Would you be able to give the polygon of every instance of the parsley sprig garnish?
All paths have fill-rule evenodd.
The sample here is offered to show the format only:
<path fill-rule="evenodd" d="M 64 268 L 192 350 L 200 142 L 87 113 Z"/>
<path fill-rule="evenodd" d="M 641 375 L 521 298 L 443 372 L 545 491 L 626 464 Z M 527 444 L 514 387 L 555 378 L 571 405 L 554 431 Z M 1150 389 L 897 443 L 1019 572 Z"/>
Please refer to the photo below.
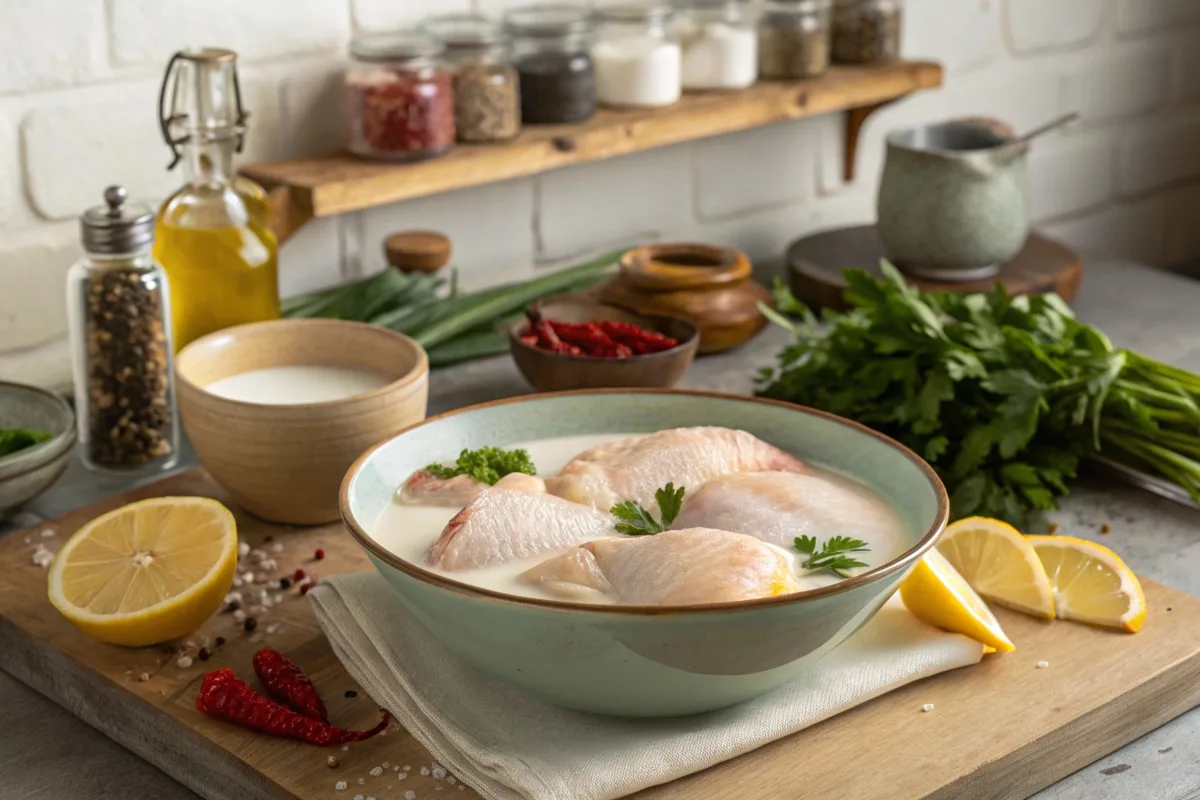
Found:
<path fill-rule="evenodd" d="M 454 466 L 448 467 L 442 464 L 434 463 L 427 466 L 426 470 L 438 478 L 447 479 L 462 475 L 467 475 L 482 483 L 493 485 L 506 475 L 517 472 L 536 476 L 536 468 L 530 454 L 524 449 L 506 450 L 490 446 L 485 446 L 476 450 L 464 449 L 459 455 Z"/>
<path fill-rule="evenodd" d="M 685 487 L 674 488 L 673 483 L 669 483 L 655 492 L 655 500 L 659 509 L 660 521 L 656 521 L 649 511 L 635 501 L 623 501 L 611 507 L 610 512 L 618 521 L 614 527 L 620 533 L 632 536 L 651 535 L 663 532 L 679 514 L 685 492 Z"/>
<path fill-rule="evenodd" d="M 846 570 L 869 565 L 849 555 L 853 553 L 869 551 L 869 545 L 864 541 L 848 537 L 834 536 L 818 549 L 818 542 L 815 537 L 802 536 L 795 538 L 794 548 L 809 558 L 800 565 L 807 570 L 829 569 L 842 577 L 848 577 Z"/>

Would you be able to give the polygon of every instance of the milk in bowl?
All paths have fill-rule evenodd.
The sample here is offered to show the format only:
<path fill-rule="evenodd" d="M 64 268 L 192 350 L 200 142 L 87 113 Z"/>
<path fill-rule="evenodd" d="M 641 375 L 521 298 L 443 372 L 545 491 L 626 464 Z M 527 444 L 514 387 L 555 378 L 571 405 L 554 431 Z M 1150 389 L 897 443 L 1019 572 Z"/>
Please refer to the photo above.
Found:
<path fill-rule="evenodd" d="M 785 404 L 746 398 L 667 391 L 592 391 L 521 398 L 452 412 L 406 431 L 370 450 L 350 471 L 343 486 L 343 517 L 399 600 L 395 613 L 410 613 L 462 660 L 550 702 L 599 713 L 662 717 L 714 709 L 756 696 L 797 674 L 869 620 L 942 531 L 949 502 L 930 467 L 896 443 L 845 420 Z"/>

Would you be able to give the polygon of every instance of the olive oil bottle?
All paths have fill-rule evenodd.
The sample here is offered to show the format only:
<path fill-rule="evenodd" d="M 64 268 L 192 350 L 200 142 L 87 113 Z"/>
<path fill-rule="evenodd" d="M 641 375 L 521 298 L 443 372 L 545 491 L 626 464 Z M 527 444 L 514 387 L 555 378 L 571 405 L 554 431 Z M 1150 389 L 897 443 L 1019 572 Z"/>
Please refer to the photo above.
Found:
<path fill-rule="evenodd" d="M 278 242 L 268 226 L 269 214 L 262 188 L 233 172 L 233 155 L 242 149 L 246 128 L 236 69 L 236 54 L 229 50 L 208 48 L 178 52 L 168 64 L 160 96 L 160 121 L 164 137 L 174 156 L 170 169 L 182 161 L 187 183 L 163 203 L 157 219 L 154 257 L 163 267 L 169 278 L 175 348 L 179 349 L 203 335 L 234 325 L 279 318 L 280 310 L 278 291 Z"/>

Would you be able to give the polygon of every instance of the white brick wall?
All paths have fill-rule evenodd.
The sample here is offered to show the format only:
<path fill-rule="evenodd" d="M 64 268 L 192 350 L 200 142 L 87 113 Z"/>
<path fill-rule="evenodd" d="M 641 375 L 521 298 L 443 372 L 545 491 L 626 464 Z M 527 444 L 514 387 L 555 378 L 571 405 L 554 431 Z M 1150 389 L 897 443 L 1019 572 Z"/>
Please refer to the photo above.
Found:
<path fill-rule="evenodd" d="M 1084 114 L 1083 124 L 1038 143 L 1031 158 L 1031 208 L 1044 229 L 1085 251 L 1169 264 L 1200 255 L 1200 0 L 909 0 L 903 45 L 910 56 L 939 59 L 947 69 L 946 86 L 884 109 L 864 129 L 856 181 L 842 181 L 843 118 L 837 115 L 777 126 L 311 223 L 282 249 L 281 284 L 285 294 L 309 290 L 382 268 L 381 240 L 392 231 L 425 225 L 451 234 L 465 287 L 521 278 L 571 261 L 588 252 L 648 239 L 695 238 L 742 247 L 756 259 L 777 259 L 789 240 L 820 229 L 871 221 L 888 130 L 967 114 L 996 116 L 1024 130 L 1070 109 Z M 76 214 L 96 202 L 104 185 L 121 181 L 137 196 L 155 202 L 178 185 L 179 173 L 168 173 L 154 117 L 158 80 L 169 53 L 189 43 L 227 46 L 240 51 L 246 103 L 254 115 L 245 159 L 291 158 L 335 149 L 341 141 L 340 67 L 347 39 L 355 31 L 385 31 L 435 13 L 474 9 L 497 13 L 523 0 L 0 0 L 0 377 L 63 386 L 68 379 L 61 289 L 65 269 L 78 255 Z"/>

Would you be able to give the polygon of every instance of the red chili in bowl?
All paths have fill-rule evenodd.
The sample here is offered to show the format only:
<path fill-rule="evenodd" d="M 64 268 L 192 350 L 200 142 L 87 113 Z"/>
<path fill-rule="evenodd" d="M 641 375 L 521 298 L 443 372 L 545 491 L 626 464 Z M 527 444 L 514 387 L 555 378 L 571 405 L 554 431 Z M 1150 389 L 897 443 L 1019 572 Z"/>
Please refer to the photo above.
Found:
<path fill-rule="evenodd" d="M 661 352 L 678 346 L 679 342 L 675 339 L 630 323 L 607 320 L 581 323 L 571 323 L 546 319 L 532 311 L 530 315 L 531 324 L 530 331 L 520 337 L 525 344 L 552 352 L 597 358 L 626 358 L 637 355 Z"/>

